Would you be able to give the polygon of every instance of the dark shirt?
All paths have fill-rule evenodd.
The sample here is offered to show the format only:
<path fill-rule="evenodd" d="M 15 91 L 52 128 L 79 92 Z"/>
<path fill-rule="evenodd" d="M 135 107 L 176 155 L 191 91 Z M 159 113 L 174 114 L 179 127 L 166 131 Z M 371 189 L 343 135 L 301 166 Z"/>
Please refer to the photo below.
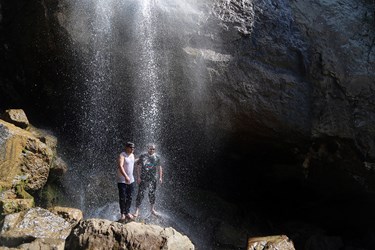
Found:
<path fill-rule="evenodd" d="M 141 179 L 144 180 L 149 180 L 156 179 L 157 177 L 157 167 L 160 166 L 160 156 L 156 154 L 151 155 L 147 153 L 143 154 L 139 157 L 139 163 L 137 163 L 141 165 Z"/>

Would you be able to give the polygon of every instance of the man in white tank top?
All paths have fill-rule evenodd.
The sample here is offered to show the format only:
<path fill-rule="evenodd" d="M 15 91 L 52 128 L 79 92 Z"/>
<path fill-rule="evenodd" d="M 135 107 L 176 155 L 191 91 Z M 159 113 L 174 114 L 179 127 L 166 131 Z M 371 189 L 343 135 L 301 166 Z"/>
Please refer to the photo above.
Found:
<path fill-rule="evenodd" d="M 131 205 L 134 188 L 134 176 L 133 174 L 135 158 L 133 153 L 134 151 L 134 143 L 128 141 L 125 146 L 125 151 L 120 154 L 118 159 L 117 178 L 118 187 L 119 193 L 119 200 L 121 216 L 121 220 L 128 219 L 133 219 L 133 217 L 129 210 Z"/>

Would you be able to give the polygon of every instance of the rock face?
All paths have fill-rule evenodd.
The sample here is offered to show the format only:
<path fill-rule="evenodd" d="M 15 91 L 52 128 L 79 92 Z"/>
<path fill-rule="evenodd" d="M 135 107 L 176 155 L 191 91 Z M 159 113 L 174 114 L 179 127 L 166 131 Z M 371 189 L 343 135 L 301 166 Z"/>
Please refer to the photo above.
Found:
<path fill-rule="evenodd" d="M 46 145 L 29 132 L 16 127 L 9 123 L 0 120 L 1 148 L 1 160 L 0 164 L 1 178 L 1 182 L 9 187 L 15 181 L 23 175 L 25 179 L 25 189 L 32 190 L 37 190 L 42 188 L 47 181 L 50 167 L 53 160 L 53 151 Z"/>
<path fill-rule="evenodd" d="M 34 206 L 34 199 L 28 192 L 35 193 L 43 188 L 46 184 L 51 170 L 53 178 L 59 178 L 66 172 L 67 167 L 63 160 L 57 156 L 57 139 L 52 135 L 32 127 L 29 131 L 16 126 L 10 123 L 0 120 L 0 194 L 1 214 L 7 214 L 17 212 Z M 20 120 L 28 121 L 23 111 L 17 110 L 9 110 L 8 114 L 22 114 L 21 116 L 16 115 L 16 119 L 13 115 L 11 121 L 16 124 L 20 124 Z"/>
<path fill-rule="evenodd" d="M 188 121 L 205 131 L 212 131 L 227 135 L 228 144 L 235 143 L 243 150 L 247 149 L 250 142 L 254 144 L 264 143 L 272 150 L 284 152 L 286 143 L 288 155 L 298 151 L 298 157 L 304 157 L 308 152 L 311 143 L 322 138 L 352 146 L 350 155 L 359 159 L 355 171 L 375 161 L 374 120 L 373 88 L 374 80 L 374 26 L 373 5 L 368 1 L 345 0 L 341 2 L 327 1 L 286 1 L 215 0 L 198 2 L 186 1 L 185 5 L 167 6 L 155 6 L 154 10 L 165 25 L 154 25 L 158 32 L 154 40 L 159 44 L 174 44 L 167 49 L 156 48 L 160 61 L 168 60 L 168 95 L 165 106 L 174 106 L 164 120 L 181 121 L 181 127 Z M 76 101 L 86 93 L 72 93 L 70 83 L 86 74 L 84 62 L 96 48 L 92 47 L 95 35 L 89 16 L 97 14 L 93 8 L 85 8 L 85 4 L 75 5 L 67 0 L 19 4 L 3 3 L 1 25 L 4 34 L 0 51 L 4 56 L 4 82 L 0 85 L 5 103 L 22 103 L 22 99 L 29 103 L 36 100 L 35 106 L 41 107 L 44 103 L 48 110 L 72 111 L 65 117 L 61 117 L 62 112 L 53 113 L 55 119 L 70 120 L 78 114 L 75 108 L 82 103 Z M 121 15 L 122 11 L 131 16 L 134 6 L 118 4 L 113 7 L 113 36 L 111 55 L 125 64 L 134 59 L 134 39 L 131 25 L 137 22 Z M 132 80 L 134 68 L 129 66 L 126 70 L 114 67 L 111 77 L 116 82 Z M 16 34 L 23 34 L 28 20 L 39 20 L 22 40 Z M 14 13 L 19 13 L 25 5 L 29 11 L 11 21 Z M 124 101 L 119 87 L 111 90 L 117 98 Z M 170 131 L 169 125 L 165 131 L 175 137 L 180 136 L 180 129 Z M 18 58 L 26 57 L 25 63 L 18 65 Z M 86 86 L 73 86 L 78 92 Z M 116 103 L 110 105 L 117 107 L 123 104 Z M 5 73 L 8 67 L 13 74 Z M 117 29 L 129 31 L 116 33 Z M 65 105 L 67 99 L 73 106 Z M 57 80 L 50 75 L 60 76 Z M 258 150 L 255 145 L 251 150 Z M 24 91 L 30 87 L 32 91 Z"/>
<path fill-rule="evenodd" d="M 66 241 L 66 249 L 99 249 L 105 246 L 109 249 L 178 249 L 185 250 L 194 249 L 194 246 L 187 237 L 182 235 L 173 229 L 171 228 L 162 228 L 158 226 L 146 225 L 133 222 L 127 224 L 123 224 L 106 220 L 94 219 L 88 219 L 90 220 L 81 221 L 72 231 Z"/>

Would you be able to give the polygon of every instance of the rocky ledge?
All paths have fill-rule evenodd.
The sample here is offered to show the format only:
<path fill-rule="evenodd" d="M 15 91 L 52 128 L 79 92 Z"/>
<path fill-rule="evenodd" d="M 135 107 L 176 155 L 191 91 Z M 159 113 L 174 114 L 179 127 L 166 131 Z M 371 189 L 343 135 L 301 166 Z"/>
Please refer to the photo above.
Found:
<path fill-rule="evenodd" d="M 82 215 L 79 210 L 71 208 L 56 208 L 48 210 L 38 207 L 21 212 L 7 215 L 2 223 L 2 227 L 0 235 L 0 245 L 7 249 L 187 249 L 194 249 L 194 246 L 187 236 L 181 234 L 172 228 L 163 228 L 159 226 L 132 222 L 125 224 L 102 219 L 94 219 L 82 220 Z M 60 216 L 64 214 L 64 218 Z"/>

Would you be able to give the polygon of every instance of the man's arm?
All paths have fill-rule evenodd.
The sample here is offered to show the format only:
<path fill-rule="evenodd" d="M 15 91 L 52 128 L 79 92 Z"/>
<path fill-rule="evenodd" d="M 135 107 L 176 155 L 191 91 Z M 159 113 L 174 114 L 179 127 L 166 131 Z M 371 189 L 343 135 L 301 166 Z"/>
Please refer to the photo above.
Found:
<path fill-rule="evenodd" d="M 158 170 L 159 174 L 159 180 L 161 184 L 163 181 L 163 171 L 162 166 L 159 165 L 159 172 Z"/>
<path fill-rule="evenodd" d="M 141 166 L 139 158 L 136 165 L 137 180 L 137 183 L 140 184 L 141 180 Z"/>
<path fill-rule="evenodd" d="M 124 166 L 124 160 L 125 160 L 124 156 L 120 155 L 118 161 L 118 167 L 120 171 L 120 172 L 125 178 L 126 182 L 129 182 L 130 180 L 129 176 L 126 173 L 123 166 Z"/>

